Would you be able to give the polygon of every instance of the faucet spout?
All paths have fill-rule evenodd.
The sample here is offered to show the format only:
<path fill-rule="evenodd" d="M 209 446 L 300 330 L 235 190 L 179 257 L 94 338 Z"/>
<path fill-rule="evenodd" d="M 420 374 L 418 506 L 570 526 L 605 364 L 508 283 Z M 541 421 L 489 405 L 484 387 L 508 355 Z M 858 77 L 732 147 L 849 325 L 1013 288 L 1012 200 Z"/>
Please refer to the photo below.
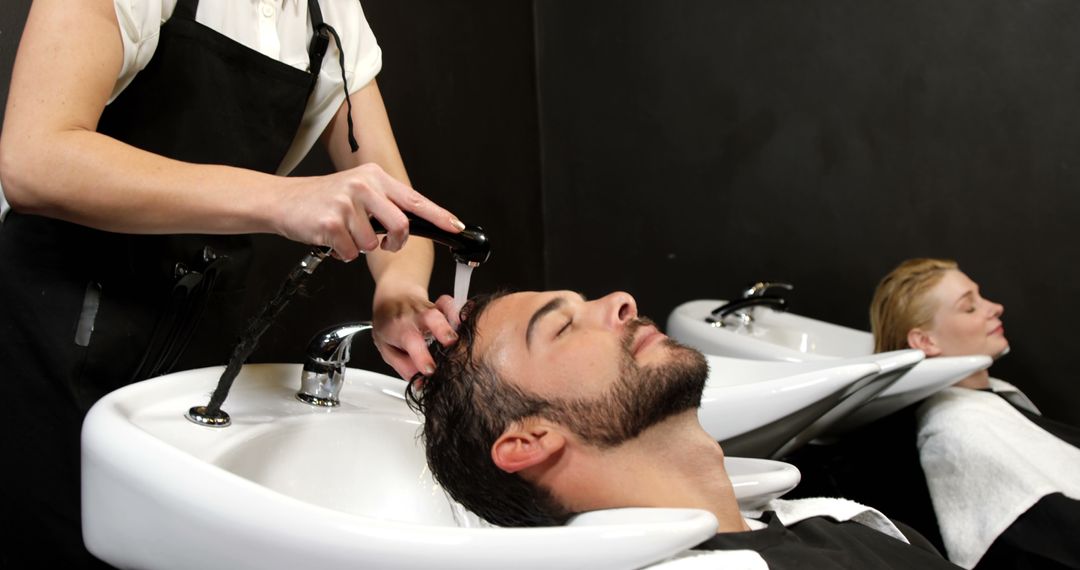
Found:
<path fill-rule="evenodd" d="M 712 311 L 706 321 L 715 326 L 725 326 L 725 319 L 735 317 L 740 325 L 746 326 L 754 321 L 749 310 L 756 306 L 769 306 L 778 311 L 786 310 L 787 304 L 786 300 L 782 297 L 771 295 L 762 295 L 732 301 L 718 307 Z"/>
<path fill-rule="evenodd" d="M 723 327 L 728 325 L 745 327 L 751 325 L 754 320 L 751 310 L 753 307 L 762 305 L 769 306 L 778 311 L 784 311 L 787 307 L 787 300 L 782 295 L 768 294 L 773 290 L 779 289 L 790 291 L 795 288 L 792 284 L 784 282 L 759 281 L 752 284 L 742 291 L 740 298 L 728 302 L 711 311 L 710 316 L 706 318 L 706 322 L 716 327 Z"/>
<path fill-rule="evenodd" d="M 339 396 L 344 380 L 345 370 L 350 358 L 351 344 L 356 334 L 371 330 L 373 325 L 369 322 L 355 322 L 333 326 L 316 333 L 308 345 L 301 380 L 301 389 L 296 395 L 297 399 L 309 404 L 321 407 L 335 407 L 339 405 Z"/>
<path fill-rule="evenodd" d="M 301 390 L 295 395 L 298 399 L 309 404 L 322 407 L 336 407 L 340 404 L 339 396 L 350 355 L 352 339 L 356 334 L 373 329 L 371 322 L 355 322 L 338 325 L 322 330 L 313 337 L 308 345 L 301 379 Z M 428 221 L 408 213 L 410 234 L 426 238 L 449 247 L 456 262 L 475 267 L 487 261 L 491 254 L 491 246 L 486 234 L 480 226 L 468 223 L 460 233 L 449 233 Z M 301 263 L 301 269 L 309 275 L 329 253 L 329 248 L 316 248 Z M 370 220 L 376 234 L 386 233 L 385 227 L 375 218 Z"/>
<path fill-rule="evenodd" d="M 777 282 L 759 281 L 746 288 L 742 293 L 743 298 L 761 297 L 771 290 L 776 289 L 783 289 L 789 291 L 793 290 L 794 286 L 792 284 L 784 282 Z"/>

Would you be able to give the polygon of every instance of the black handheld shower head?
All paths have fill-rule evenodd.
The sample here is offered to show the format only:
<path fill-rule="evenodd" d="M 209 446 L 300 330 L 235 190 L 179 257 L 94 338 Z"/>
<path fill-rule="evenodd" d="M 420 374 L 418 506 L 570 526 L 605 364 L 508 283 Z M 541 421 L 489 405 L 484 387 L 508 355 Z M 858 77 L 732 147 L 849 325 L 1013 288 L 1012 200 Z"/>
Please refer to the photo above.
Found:
<path fill-rule="evenodd" d="M 459 233 L 454 234 L 443 230 L 427 220 L 407 214 L 410 224 L 409 233 L 413 235 L 427 238 L 450 248 L 452 254 L 457 262 L 465 263 L 474 267 L 486 262 L 491 257 L 491 245 L 483 229 L 479 225 L 466 224 L 466 228 Z M 385 229 L 379 221 L 373 218 L 370 222 L 376 234 L 386 233 Z"/>

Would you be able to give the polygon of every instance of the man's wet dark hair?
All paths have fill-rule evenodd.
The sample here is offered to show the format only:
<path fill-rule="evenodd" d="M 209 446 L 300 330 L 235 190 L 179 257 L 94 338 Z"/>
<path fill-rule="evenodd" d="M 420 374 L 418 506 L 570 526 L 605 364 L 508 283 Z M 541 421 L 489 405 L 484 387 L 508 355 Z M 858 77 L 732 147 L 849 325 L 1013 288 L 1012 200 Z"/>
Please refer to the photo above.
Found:
<path fill-rule="evenodd" d="M 492 524 L 509 527 L 563 525 L 572 514 L 546 490 L 500 468 L 492 461 L 491 448 L 495 441 L 514 422 L 543 413 L 548 403 L 501 380 L 492 367 L 473 351 L 477 335 L 477 321 L 490 303 L 507 292 L 473 297 L 462 310 L 458 341 L 449 347 L 433 346 L 436 370 L 432 376 L 411 381 L 406 393 L 410 406 L 424 415 L 423 436 L 428 464 L 436 480 L 459 503 Z"/>

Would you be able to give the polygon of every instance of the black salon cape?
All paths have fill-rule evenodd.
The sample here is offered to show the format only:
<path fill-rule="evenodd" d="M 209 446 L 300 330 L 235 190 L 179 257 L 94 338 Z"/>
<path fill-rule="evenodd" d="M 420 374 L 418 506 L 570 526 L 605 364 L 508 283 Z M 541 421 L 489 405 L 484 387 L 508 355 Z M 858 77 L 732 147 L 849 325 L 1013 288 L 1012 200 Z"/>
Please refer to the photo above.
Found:
<path fill-rule="evenodd" d="M 1060 493 L 1055 493 L 1042 498 L 1011 525 L 997 538 L 976 566 L 975 570 L 1036 570 L 1080 569 L 1080 501 L 1069 498 Z M 1002 397 L 1028 419 L 1040 428 L 1074 447 L 1080 448 L 1080 428 L 1044 417 L 1014 404 L 1007 398 Z M 1061 539 L 1071 535 L 1077 538 L 1073 540 Z"/>
<path fill-rule="evenodd" d="M 838 522 L 822 517 L 813 517 L 784 528 L 773 512 L 768 511 L 760 519 L 767 527 L 756 531 L 719 534 L 699 545 L 694 549 L 715 551 L 736 550 L 749 550 L 757 552 L 771 570 L 850 569 L 900 569 L 925 570 L 958 568 L 929 547 L 914 546 L 855 522 Z"/>

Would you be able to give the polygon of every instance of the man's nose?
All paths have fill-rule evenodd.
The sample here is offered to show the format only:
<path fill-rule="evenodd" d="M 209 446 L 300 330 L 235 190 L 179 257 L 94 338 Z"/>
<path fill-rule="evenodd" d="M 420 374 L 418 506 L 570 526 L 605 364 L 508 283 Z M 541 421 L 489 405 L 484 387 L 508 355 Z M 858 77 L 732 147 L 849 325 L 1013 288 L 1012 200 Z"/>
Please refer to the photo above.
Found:
<path fill-rule="evenodd" d="M 607 326 L 616 327 L 623 325 L 638 316 L 636 302 L 630 294 L 621 291 L 612 293 L 596 300 L 601 317 Z"/>

